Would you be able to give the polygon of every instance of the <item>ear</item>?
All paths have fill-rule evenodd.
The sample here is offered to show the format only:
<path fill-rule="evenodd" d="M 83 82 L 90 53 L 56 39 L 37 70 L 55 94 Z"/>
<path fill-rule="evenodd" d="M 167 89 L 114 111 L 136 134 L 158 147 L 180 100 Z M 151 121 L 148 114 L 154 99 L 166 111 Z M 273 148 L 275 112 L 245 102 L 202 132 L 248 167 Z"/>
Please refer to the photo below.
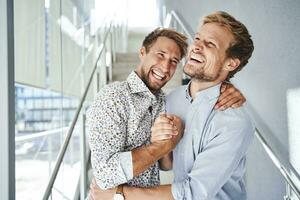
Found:
<path fill-rule="evenodd" d="M 240 60 L 237 58 L 229 58 L 229 60 L 226 66 L 225 65 L 225 70 L 230 71 L 232 71 L 236 69 L 240 64 Z"/>
<path fill-rule="evenodd" d="M 141 47 L 139 53 L 139 57 L 142 58 L 146 53 L 146 49 L 143 45 L 143 47 Z"/>

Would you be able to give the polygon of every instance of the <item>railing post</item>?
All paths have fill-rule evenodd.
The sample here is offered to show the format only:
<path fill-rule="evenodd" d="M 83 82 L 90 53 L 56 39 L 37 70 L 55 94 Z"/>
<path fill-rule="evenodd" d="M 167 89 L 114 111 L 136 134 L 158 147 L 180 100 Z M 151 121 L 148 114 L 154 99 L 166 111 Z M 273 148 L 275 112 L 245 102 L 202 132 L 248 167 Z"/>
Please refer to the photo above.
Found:
<path fill-rule="evenodd" d="M 111 43 L 112 38 L 112 34 L 111 31 L 108 35 L 107 44 L 106 61 L 106 65 L 108 74 L 108 80 L 111 81 L 112 81 L 112 41 Z"/>
<path fill-rule="evenodd" d="M 283 198 L 285 200 L 291 200 L 291 189 L 288 183 L 286 181 L 285 183 L 285 194 Z"/>
<path fill-rule="evenodd" d="M 96 90 L 95 94 L 97 94 L 99 92 L 100 88 L 100 74 L 99 69 L 98 67 L 96 74 L 96 87 L 95 85 Z"/>
<path fill-rule="evenodd" d="M 103 86 L 107 84 L 107 72 L 106 68 L 107 70 L 106 63 L 106 46 L 103 47 L 103 53 L 102 51 L 101 57 L 99 63 L 100 61 L 100 65 L 99 68 L 100 66 L 99 73 L 100 71 L 99 80 L 100 78 L 99 83 L 100 85 L 99 86 L 100 88 L 99 89 L 103 87 Z"/>
<path fill-rule="evenodd" d="M 116 30 L 115 25 L 113 25 L 112 30 L 112 55 L 113 63 L 117 62 L 116 61 Z"/>
<path fill-rule="evenodd" d="M 82 120 L 82 132 L 80 135 L 80 155 L 81 166 L 80 185 L 80 199 L 83 200 L 84 200 L 87 194 L 87 182 L 86 163 L 86 128 L 85 124 L 86 120 L 85 108 L 83 107 L 81 116 Z"/>

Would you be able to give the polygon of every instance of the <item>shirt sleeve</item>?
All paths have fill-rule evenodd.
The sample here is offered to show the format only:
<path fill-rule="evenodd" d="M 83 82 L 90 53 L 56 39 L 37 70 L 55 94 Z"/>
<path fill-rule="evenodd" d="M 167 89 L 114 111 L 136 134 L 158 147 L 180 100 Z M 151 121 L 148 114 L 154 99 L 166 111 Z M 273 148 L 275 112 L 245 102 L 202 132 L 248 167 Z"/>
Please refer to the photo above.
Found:
<path fill-rule="evenodd" d="M 223 186 L 229 179 L 232 175 L 233 171 L 237 168 L 240 162 L 245 155 L 250 144 L 253 138 L 254 128 L 251 123 L 240 121 L 236 121 L 231 123 L 210 131 L 216 131 L 215 137 L 210 140 L 201 153 L 198 154 L 192 167 L 186 178 L 183 180 L 172 183 L 172 193 L 175 199 L 201 199 L 205 200 L 209 199 L 213 199 Z"/>
<path fill-rule="evenodd" d="M 124 107 L 118 99 L 102 91 L 98 95 L 96 99 L 87 112 L 87 121 L 89 140 L 89 144 L 91 151 L 91 162 L 94 176 L 98 185 L 102 189 L 107 189 L 115 187 L 128 181 L 133 178 L 133 168 L 131 151 L 124 152 L 126 142 L 126 130 L 127 124 L 124 115 Z"/>

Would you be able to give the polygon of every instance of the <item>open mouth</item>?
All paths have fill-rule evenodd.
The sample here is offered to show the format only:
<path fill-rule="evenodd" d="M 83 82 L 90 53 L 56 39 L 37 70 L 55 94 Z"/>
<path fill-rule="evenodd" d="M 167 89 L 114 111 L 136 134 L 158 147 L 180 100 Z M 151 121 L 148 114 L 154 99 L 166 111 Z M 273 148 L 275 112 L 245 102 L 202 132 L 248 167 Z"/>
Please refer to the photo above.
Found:
<path fill-rule="evenodd" d="M 191 55 L 190 58 L 190 60 L 198 63 L 204 63 L 204 59 L 201 57 L 193 55 Z"/>
<path fill-rule="evenodd" d="M 162 80 L 166 77 L 161 71 L 154 69 L 152 70 L 152 74 L 156 79 L 161 80 Z"/>

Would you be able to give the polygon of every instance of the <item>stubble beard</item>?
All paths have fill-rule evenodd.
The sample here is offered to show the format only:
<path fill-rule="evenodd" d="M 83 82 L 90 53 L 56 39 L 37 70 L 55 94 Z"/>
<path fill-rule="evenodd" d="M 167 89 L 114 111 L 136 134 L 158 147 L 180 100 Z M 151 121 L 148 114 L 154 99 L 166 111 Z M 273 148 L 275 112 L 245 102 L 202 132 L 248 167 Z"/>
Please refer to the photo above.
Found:
<path fill-rule="evenodd" d="M 204 67 L 202 67 L 199 69 L 195 69 L 196 67 L 192 65 L 190 65 L 186 63 L 183 69 L 183 72 L 187 75 L 191 77 L 191 79 L 194 79 L 198 81 L 205 82 L 211 82 L 216 80 L 220 75 L 221 70 L 215 75 L 217 76 L 212 76 L 205 74 Z"/>
<path fill-rule="evenodd" d="M 152 93 L 156 93 L 166 84 L 164 84 L 160 86 L 152 84 L 150 80 L 150 75 L 151 71 L 150 69 L 148 73 L 143 70 L 142 69 L 141 79 L 146 85 L 150 91 L 154 92 Z"/>

